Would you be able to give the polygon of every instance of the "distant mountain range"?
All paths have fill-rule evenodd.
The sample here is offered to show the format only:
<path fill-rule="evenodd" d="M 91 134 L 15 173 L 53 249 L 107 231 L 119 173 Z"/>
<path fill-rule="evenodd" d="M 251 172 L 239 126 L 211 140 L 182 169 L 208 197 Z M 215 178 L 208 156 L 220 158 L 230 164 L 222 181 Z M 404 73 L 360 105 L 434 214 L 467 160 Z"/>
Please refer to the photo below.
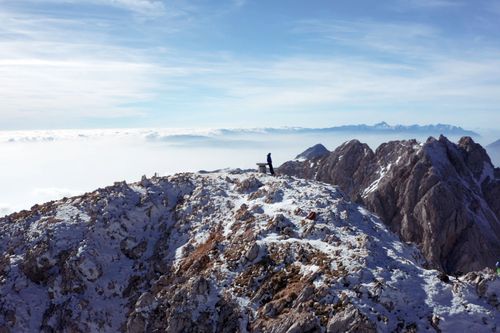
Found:
<path fill-rule="evenodd" d="M 498 140 L 497 140 L 494 142 L 488 145 L 487 144 L 487 148 L 489 148 L 500 149 L 500 139 Z"/>
<path fill-rule="evenodd" d="M 366 133 L 383 134 L 396 133 L 437 134 L 465 136 L 471 136 L 478 137 L 481 135 L 471 130 L 462 129 L 462 127 L 446 124 L 414 125 L 390 125 L 384 121 L 373 125 L 360 124 L 356 125 L 346 125 L 322 128 L 311 128 L 295 127 L 273 128 L 251 129 L 241 130 L 243 129 L 224 129 L 220 130 L 221 134 L 234 134 L 260 132 L 261 133 L 279 133 L 300 132 L 304 133 L 313 132 L 320 132 L 324 133 L 333 132 Z"/>
<path fill-rule="evenodd" d="M 490 144 L 485 147 L 490 157 L 493 164 L 497 166 L 500 166 L 500 139 Z"/>
<path fill-rule="evenodd" d="M 167 128 L 105 129 L 88 129 L 29 131 L 0 131 L 0 142 L 8 142 L 12 143 L 19 142 L 47 142 L 63 140 L 85 140 L 95 138 L 118 137 L 125 137 L 129 138 L 135 136 L 150 141 L 160 141 L 176 143 L 205 144 L 209 138 L 211 144 L 220 144 L 220 140 L 226 137 L 259 134 L 320 134 L 337 133 L 386 135 L 391 134 L 408 134 L 416 136 L 438 136 L 442 134 L 449 136 L 463 136 L 480 137 L 479 133 L 456 126 L 447 124 L 413 125 L 390 125 L 384 121 L 373 125 L 360 124 L 356 125 L 347 125 L 319 128 L 306 127 L 252 128 L 195 129 Z M 223 140 L 222 144 L 227 145 L 227 140 Z"/>

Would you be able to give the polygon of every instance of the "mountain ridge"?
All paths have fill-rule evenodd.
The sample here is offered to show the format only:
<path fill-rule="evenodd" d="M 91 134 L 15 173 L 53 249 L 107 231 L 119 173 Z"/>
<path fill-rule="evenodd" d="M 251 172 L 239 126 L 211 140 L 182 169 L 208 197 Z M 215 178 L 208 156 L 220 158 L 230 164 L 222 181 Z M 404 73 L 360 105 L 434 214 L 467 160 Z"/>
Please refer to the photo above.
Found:
<path fill-rule="evenodd" d="M 246 133 L 258 132 L 271 133 L 284 133 L 293 131 L 305 133 L 312 132 L 320 132 L 324 133 L 335 132 L 342 132 L 361 133 L 365 132 L 379 134 L 386 133 L 384 134 L 391 133 L 397 134 L 404 133 L 412 133 L 431 134 L 435 135 L 440 133 L 450 135 L 471 136 L 480 137 L 479 133 L 469 130 L 464 129 L 459 126 L 437 123 L 439 124 L 420 125 L 416 124 L 410 125 L 403 125 L 399 124 L 395 125 L 390 125 L 384 121 L 371 125 L 362 124 L 354 125 L 343 125 L 330 127 L 318 128 L 291 127 L 277 128 L 266 128 L 239 130 L 240 129 L 220 129 L 221 133 L 228 134 L 236 134 L 240 131 Z"/>
<path fill-rule="evenodd" d="M 161 330 L 168 332 L 323 332 L 432 331 L 452 332 L 459 330 L 495 331 L 500 325 L 498 318 L 500 285 L 492 270 L 471 273 L 456 279 L 422 268 L 423 258 L 415 247 L 403 243 L 374 216 L 362 207 L 350 202 L 336 186 L 284 176 L 273 177 L 256 173 L 234 170 L 224 172 L 201 174 L 179 174 L 167 177 L 144 178 L 138 183 L 129 184 L 122 182 L 84 195 L 35 206 L 31 209 L 0 218 L 0 293 L 0 329 L 16 331 L 116 331 L 137 332 Z"/>

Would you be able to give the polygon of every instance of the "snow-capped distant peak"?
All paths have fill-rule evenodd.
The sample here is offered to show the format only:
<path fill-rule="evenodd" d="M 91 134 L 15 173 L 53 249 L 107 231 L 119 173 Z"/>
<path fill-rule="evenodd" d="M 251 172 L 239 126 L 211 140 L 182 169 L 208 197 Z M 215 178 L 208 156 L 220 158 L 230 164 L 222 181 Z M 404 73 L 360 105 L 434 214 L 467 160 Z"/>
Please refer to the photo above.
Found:
<path fill-rule="evenodd" d="M 373 126 L 374 128 L 383 129 L 387 129 L 392 128 L 389 124 L 384 121 L 383 121 L 379 123 L 378 123 Z"/>

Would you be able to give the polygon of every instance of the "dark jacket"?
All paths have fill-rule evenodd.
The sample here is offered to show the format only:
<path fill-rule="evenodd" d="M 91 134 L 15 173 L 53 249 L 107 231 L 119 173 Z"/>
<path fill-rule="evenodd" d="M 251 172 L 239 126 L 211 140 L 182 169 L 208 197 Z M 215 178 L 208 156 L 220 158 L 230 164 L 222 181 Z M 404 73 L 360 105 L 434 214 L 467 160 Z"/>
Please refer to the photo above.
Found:
<path fill-rule="evenodd" d="M 271 154 L 269 153 L 267 156 L 267 162 L 268 164 L 272 164 Z"/>

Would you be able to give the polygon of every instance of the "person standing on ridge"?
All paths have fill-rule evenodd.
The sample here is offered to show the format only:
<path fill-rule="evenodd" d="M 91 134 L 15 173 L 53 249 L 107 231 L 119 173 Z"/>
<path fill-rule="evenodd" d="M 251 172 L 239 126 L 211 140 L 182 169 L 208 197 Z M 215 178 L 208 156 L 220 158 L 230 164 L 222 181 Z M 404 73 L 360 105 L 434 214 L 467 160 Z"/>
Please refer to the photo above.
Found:
<path fill-rule="evenodd" d="M 268 153 L 267 156 L 267 161 L 270 171 L 271 175 L 274 175 L 275 174 L 274 171 L 272 164 L 271 153 Z"/>

